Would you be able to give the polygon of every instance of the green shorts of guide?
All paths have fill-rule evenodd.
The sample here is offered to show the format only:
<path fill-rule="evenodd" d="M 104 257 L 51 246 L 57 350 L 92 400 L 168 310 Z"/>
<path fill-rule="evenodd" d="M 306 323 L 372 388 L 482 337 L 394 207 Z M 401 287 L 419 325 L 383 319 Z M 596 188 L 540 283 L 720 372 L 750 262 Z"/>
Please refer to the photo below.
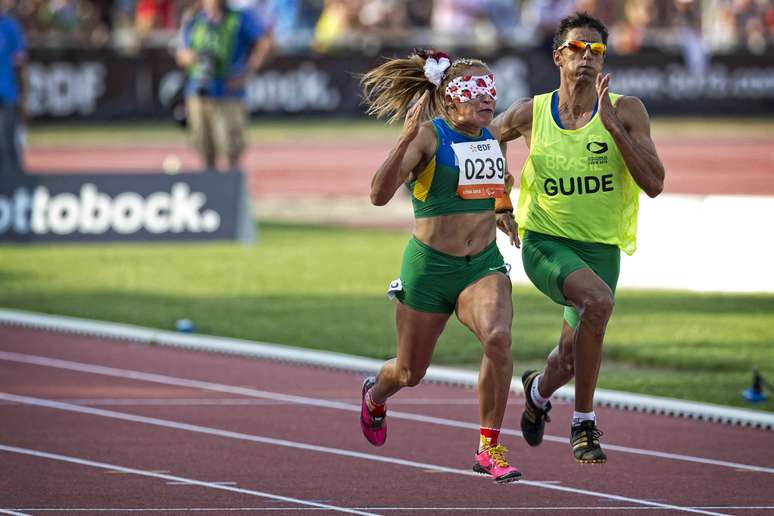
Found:
<path fill-rule="evenodd" d="M 479 253 L 467 256 L 454 256 L 440 252 L 412 237 L 405 249 L 399 278 L 390 284 L 387 295 L 391 299 L 396 299 L 405 305 L 417 311 L 450 314 L 454 312 L 458 296 L 467 287 L 488 274 L 508 274 L 510 266 L 506 264 L 494 241 Z"/>
<path fill-rule="evenodd" d="M 582 242 L 566 238 L 543 234 L 526 230 L 522 240 L 522 259 L 525 272 L 535 286 L 547 296 L 557 303 L 565 306 L 564 319 L 574 329 L 580 321 L 579 315 L 563 295 L 564 280 L 572 273 L 583 268 L 589 268 L 607 284 L 614 296 L 620 271 L 620 250 L 616 245 Z"/>

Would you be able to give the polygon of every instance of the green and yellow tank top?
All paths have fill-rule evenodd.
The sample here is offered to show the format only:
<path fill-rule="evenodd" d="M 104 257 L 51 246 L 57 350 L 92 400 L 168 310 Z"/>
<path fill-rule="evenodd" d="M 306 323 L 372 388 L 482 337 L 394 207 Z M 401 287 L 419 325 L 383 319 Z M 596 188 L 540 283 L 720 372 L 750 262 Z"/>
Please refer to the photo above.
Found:
<path fill-rule="evenodd" d="M 220 24 L 213 24 L 200 12 L 190 23 L 190 48 L 199 54 L 206 52 L 214 58 L 214 78 L 225 78 L 228 73 L 229 62 L 233 54 L 238 37 L 238 32 L 240 28 L 240 14 L 236 11 L 226 10 L 223 20 Z M 189 67 L 189 74 L 195 75 L 198 71 L 199 64 L 195 64 Z"/>
<path fill-rule="evenodd" d="M 517 220 L 521 235 L 526 230 L 587 242 L 613 244 L 631 256 L 636 249 L 636 238 L 639 188 L 631 176 L 616 144 L 596 112 L 586 126 L 573 130 L 563 129 L 555 121 L 551 111 L 552 93 L 534 96 L 530 152 L 521 172 L 520 189 L 517 210 Z M 620 95 L 611 93 L 610 97 L 613 104 Z"/>
<path fill-rule="evenodd" d="M 457 193 L 460 171 L 452 144 L 490 140 L 495 140 L 488 129 L 483 128 L 479 136 L 474 138 L 465 135 L 452 128 L 441 116 L 432 120 L 436 135 L 436 150 L 433 158 L 415 179 L 406 183 L 411 193 L 415 218 L 420 218 L 459 213 L 489 211 L 494 210 L 494 198 L 474 199 L 463 199 Z"/>

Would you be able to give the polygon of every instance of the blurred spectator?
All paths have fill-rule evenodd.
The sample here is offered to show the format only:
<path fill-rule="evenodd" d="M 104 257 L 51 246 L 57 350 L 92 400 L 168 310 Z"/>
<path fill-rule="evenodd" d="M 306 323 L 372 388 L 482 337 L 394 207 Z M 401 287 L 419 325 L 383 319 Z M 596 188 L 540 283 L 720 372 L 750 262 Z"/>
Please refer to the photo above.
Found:
<path fill-rule="evenodd" d="M 489 0 L 487 7 L 487 15 L 494 27 L 499 44 L 508 45 L 524 39 L 521 35 L 524 30 L 521 24 L 521 19 L 520 2 L 512 0 Z"/>
<path fill-rule="evenodd" d="M 306 9 L 303 0 L 268 0 L 266 10 L 266 16 L 272 28 L 272 33 L 278 46 L 289 49 L 298 49 L 302 47 L 307 47 L 311 44 L 313 33 L 314 24 L 321 11 L 322 3 L 318 4 L 319 9 L 313 14 L 314 6 L 310 5 Z"/>
<path fill-rule="evenodd" d="M 544 54 L 549 55 L 553 47 L 553 39 L 556 28 L 564 17 L 571 15 L 574 11 L 575 7 L 575 0 L 533 0 L 526 12 L 529 22 L 535 27 L 535 42 L 541 49 L 545 50 Z"/>
<path fill-rule="evenodd" d="M 769 45 L 774 46 L 774 2 L 770 2 L 766 10 L 765 19 L 766 24 L 768 31 L 768 37 Z"/>
<path fill-rule="evenodd" d="M 177 4 L 176 0 L 137 0 L 135 19 L 135 28 L 138 41 L 141 45 L 148 37 L 151 32 L 156 29 L 162 29 L 173 30 L 177 28 L 177 23 L 176 14 Z"/>
<path fill-rule="evenodd" d="M 314 43 L 315 50 L 325 51 L 334 46 L 354 43 L 360 41 L 363 35 L 363 28 L 360 23 L 359 13 L 362 6 L 362 0 L 326 0 L 325 4 L 315 28 Z"/>
<path fill-rule="evenodd" d="M 489 17 L 490 0 L 434 0 L 432 16 L 432 28 L 436 45 L 442 48 L 449 48 L 455 46 L 469 47 L 473 45 L 482 46 L 492 45 L 496 42 L 497 30 Z"/>
<path fill-rule="evenodd" d="M 408 26 L 413 30 L 422 29 L 427 29 L 430 27 L 431 23 L 433 8 L 433 0 L 406 0 L 406 18 Z"/>
<path fill-rule="evenodd" d="M 742 48 L 754 52 L 764 52 L 774 44 L 774 0 L 228 0 L 231 9 L 251 11 L 271 27 L 276 43 L 286 51 L 303 51 L 311 47 L 320 50 L 349 45 L 372 48 L 383 46 L 499 46 L 533 44 L 549 49 L 552 43 L 553 29 L 561 18 L 576 11 L 586 12 L 601 19 L 610 29 L 611 52 L 632 53 L 645 46 L 682 48 L 692 69 L 702 70 L 700 50 L 731 51 Z M 15 4 L 14 13 L 21 22 L 28 40 L 33 46 L 99 46 L 111 43 L 118 47 L 165 46 L 170 42 L 184 12 L 203 0 L 23 0 Z"/>
<path fill-rule="evenodd" d="M 251 12 L 270 27 L 276 45 L 286 51 L 292 52 L 307 49 L 312 45 L 314 29 L 323 7 L 323 0 L 229 0 L 229 7 L 236 10 L 246 10 Z"/>
<path fill-rule="evenodd" d="M 578 12 L 585 12 L 600 20 L 607 27 L 612 27 L 615 23 L 622 15 L 623 11 L 621 8 L 623 3 L 619 0 L 576 0 L 574 9 Z"/>
<path fill-rule="evenodd" d="M 643 44 L 645 39 L 646 33 L 656 14 L 656 6 L 654 0 L 626 0 L 624 4 L 623 13 L 623 17 L 619 22 L 612 26 L 610 39 L 612 50 L 619 54 L 630 54 L 638 52 Z"/>
<path fill-rule="evenodd" d="M 109 43 L 111 37 L 113 0 L 23 0 L 15 3 L 13 11 L 21 22 L 28 39 L 38 45 L 59 46 L 101 46 Z"/>
<path fill-rule="evenodd" d="M 26 88 L 25 81 L 26 47 L 21 27 L 15 17 L 10 14 L 10 10 L 15 6 L 16 0 L 0 0 L 0 181 L 10 176 L 23 174 L 21 133 L 23 129 L 22 125 L 26 123 L 24 104 Z"/>
<path fill-rule="evenodd" d="M 767 42 L 767 36 L 765 27 L 764 6 L 767 2 L 757 2 L 754 0 L 736 0 L 733 7 L 736 20 L 736 32 L 738 36 L 737 42 L 741 45 L 745 45 L 749 51 L 756 53 L 762 53 L 765 49 Z"/>
<path fill-rule="evenodd" d="M 376 40 L 376 43 L 394 41 L 406 41 L 410 36 L 408 29 L 406 6 L 402 0 L 363 0 L 359 13 L 359 22 L 369 39 Z"/>
<path fill-rule="evenodd" d="M 247 116 L 244 104 L 245 86 L 248 75 L 258 70 L 264 62 L 271 46 L 271 37 L 266 27 L 249 12 L 229 9 L 226 5 L 226 0 L 202 0 L 202 6 L 185 21 L 180 31 L 180 47 L 177 53 L 178 64 L 187 70 L 186 102 L 187 116 L 195 147 L 199 152 L 208 171 L 217 169 L 218 156 L 226 158 L 228 169 L 237 169 L 245 146 L 245 135 Z"/>
<path fill-rule="evenodd" d="M 57 31 L 74 33 L 80 29 L 82 4 L 76 0 L 50 0 L 39 12 L 39 16 L 44 23 L 52 30 Z"/>
<path fill-rule="evenodd" d="M 701 15 L 699 3 L 694 0 L 673 0 L 673 9 L 672 18 L 676 32 L 678 43 L 682 51 L 686 66 L 693 75 L 705 75 L 708 60 L 702 39 L 701 26 Z"/>
<path fill-rule="evenodd" d="M 103 39 L 106 41 L 110 40 L 112 30 L 114 29 L 114 15 L 119 9 L 119 3 L 123 0 L 90 0 L 95 12 L 95 21 L 97 26 L 100 31 L 104 31 Z"/>
<path fill-rule="evenodd" d="M 717 2 L 714 8 L 706 18 L 707 22 L 704 26 L 704 38 L 707 45 L 714 51 L 729 51 L 734 47 L 736 36 L 735 17 L 731 3 L 727 0 L 722 0 Z"/>
<path fill-rule="evenodd" d="M 137 12 L 135 16 L 135 22 L 138 31 L 147 32 L 155 28 L 172 29 L 177 28 L 176 22 L 177 22 L 176 16 L 177 2 L 174 0 L 137 0 Z"/>

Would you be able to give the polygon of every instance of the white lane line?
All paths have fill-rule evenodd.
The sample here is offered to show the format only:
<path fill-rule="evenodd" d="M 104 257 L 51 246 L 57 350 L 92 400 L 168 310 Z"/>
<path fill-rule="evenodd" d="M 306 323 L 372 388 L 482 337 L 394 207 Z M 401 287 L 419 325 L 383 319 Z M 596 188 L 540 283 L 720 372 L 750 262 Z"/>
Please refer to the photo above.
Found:
<path fill-rule="evenodd" d="M 63 403 L 50 400 L 0 393 L 0 398 L 26 404 L 140 423 L 240 440 L 330 454 L 435 471 L 470 476 L 481 477 L 471 470 L 463 470 L 391 457 L 368 454 L 349 450 L 315 445 L 236 432 L 167 420 Z M 600 498 L 649 506 L 667 508 L 678 511 L 712 515 L 725 514 L 691 509 L 686 507 L 611 494 L 539 482 L 523 480 L 509 485 L 524 485 Z"/>
<path fill-rule="evenodd" d="M 167 474 L 155 473 L 127 467 L 52 453 L 0 444 L 0 451 L 20 454 L 61 461 L 103 469 L 121 471 L 137 475 L 171 481 L 175 481 L 197 486 L 228 491 L 243 494 L 285 502 L 314 507 L 339 512 L 369 516 L 376 516 L 375 513 L 351 509 L 294 498 L 282 496 L 264 492 L 223 485 Z"/>
<path fill-rule="evenodd" d="M 668 507 L 617 506 L 595 506 L 597 507 L 585 506 L 547 507 L 512 506 L 514 507 L 368 507 L 369 510 L 388 511 L 459 511 L 468 512 L 509 511 L 593 511 L 642 510 L 652 511 L 653 510 L 673 510 Z M 695 506 L 687 508 L 698 510 L 709 509 L 774 509 L 774 507 L 720 506 Z"/>
<path fill-rule="evenodd" d="M 210 482 L 211 484 L 216 485 L 237 485 L 237 482 L 231 481 L 217 481 L 215 482 Z M 188 486 L 192 485 L 192 484 L 185 482 L 170 481 L 165 483 L 168 485 L 181 485 Z"/>
<path fill-rule="evenodd" d="M 312 365 L 352 372 L 377 373 L 384 361 L 339 353 L 312 350 L 291 346 L 221 337 L 167 331 L 144 327 L 62 316 L 55 316 L 23 311 L 0 308 L 0 324 L 52 331 L 102 339 L 125 340 L 156 346 L 167 346 L 192 350 L 244 356 L 298 364 Z M 609 407 L 617 409 L 768 429 L 774 429 L 774 415 L 758 411 L 645 395 L 640 395 L 598 388 L 595 392 L 595 402 L 601 407 Z M 478 372 L 439 366 L 430 366 L 424 381 L 473 387 L 478 384 Z M 554 394 L 554 398 L 569 401 L 574 400 L 574 389 L 570 386 L 563 386 Z M 523 393 L 520 378 L 514 376 L 511 380 L 510 391 L 514 393 Z"/>
<path fill-rule="evenodd" d="M 63 398 L 59 401 L 81 405 L 98 406 L 195 406 L 222 405 L 226 406 L 257 405 L 261 406 L 265 405 L 280 406 L 294 405 L 297 403 L 251 398 L 71 398 Z M 390 400 L 391 406 L 402 405 L 429 405 L 433 406 L 454 405 L 478 405 L 479 400 L 475 398 L 461 398 L 457 399 L 437 398 L 418 398 L 405 400 Z M 352 397 L 346 398 L 332 398 L 332 400 L 347 403 L 352 403 Z"/>
<path fill-rule="evenodd" d="M 547 507 L 514 506 L 510 507 L 360 507 L 354 509 L 367 510 L 390 511 L 413 511 L 448 511 L 471 512 L 510 511 L 550 511 L 554 512 L 565 511 L 594 511 L 643 510 L 647 511 L 660 510 L 671 510 L 667 508 L 661 508 L 634 506 L 565 506 Z M 320 511 L 325 509 L 306 507 L 270 508 L 272 507 L 212 508 L 179 507 L 177 508 L 37 508 L 28 508 L 23 510 L 39 512 L 65 512 L 69 513 L 78 512 L 213 512 L 240 512 L 244 511 L 257 512 L 281 512 Z M 693 509 L 773 510 L 774 506 L 694 506 Z"/>
<path fill-rule="evenodd" d="M 17 512 L 13 510 L 7 509 L 0 509 L 0 514 L 4 514 L 20 516 L 31 516 L 30 514 L 21 512 Z M 28 510 L 30 509 L 26 509 L 24 510 Z"/>
<path fill-rule="evenodd" d="M 240 395 L 248 397 L 261 398 L 339 410 L 359 412 L 361 406 L 340 402 L 278 393 L 248 388 L 180 378 L 138 371 L 121 369 L 11 352 L 0 351 L 0 360 L 31 364 L 68 370 L 136 380 Z M 673 453 L 629 447 L 605 443 L 605 450 L 695 463 L 774 474 L 774 468 L 705 458 Z M 396 419 L 401 419 L 479 431 L 479 424 L 392 410 L 389 417 Z M 567 438 L 555 436 L 545 435 L 543 440 L 557 442 L 567 446 Z M 523 435 L 519 431 L 503 428 L 500 434 L 519 436 Z"/>

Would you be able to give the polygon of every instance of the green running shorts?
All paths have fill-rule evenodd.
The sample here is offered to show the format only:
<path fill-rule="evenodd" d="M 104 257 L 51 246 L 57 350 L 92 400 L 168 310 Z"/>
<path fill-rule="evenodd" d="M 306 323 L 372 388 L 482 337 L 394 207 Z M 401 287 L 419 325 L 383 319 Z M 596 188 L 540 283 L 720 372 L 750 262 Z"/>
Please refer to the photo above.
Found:
<path fill-rule="evenodd" d="M 468 256 L 453 256 L 433 249 L 413 236 L 409 241 L 404 252 L 399 279 L 391 282 L 387 294 L 390 299 L 396 299 L 407 306 L 417 311 L 438 313 L 454 313 L 458 296 L 465 288 L 484 276 L 494 273 L 508 274 L 510 266 L 506 264 L 494 241 L 479 253 Z"/>
<path fill-rule="evenodd" d="M 620 271 L 620 250 L 616 245 L 583 242 L 526 230 L 523 237 L 521 254 L 525 272 L 535 286 L 547 296 L 557 303 L 565 306 L 564 318 L 574 330 L 580 320 L 577 313 L 563 295 L 563 283 L 569 274 L 583 268 L 589 268 L 609 286 L 614 296 Z"/>

